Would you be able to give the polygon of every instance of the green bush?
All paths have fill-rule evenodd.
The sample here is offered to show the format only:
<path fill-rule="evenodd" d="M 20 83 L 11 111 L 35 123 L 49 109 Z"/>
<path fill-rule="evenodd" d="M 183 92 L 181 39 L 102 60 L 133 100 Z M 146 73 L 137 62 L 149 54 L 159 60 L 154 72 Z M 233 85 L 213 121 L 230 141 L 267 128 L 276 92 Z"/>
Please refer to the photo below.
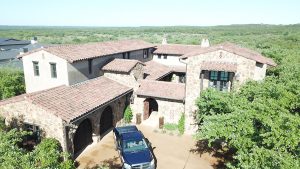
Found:
<path fill-rule="evenodd" d="M 40 168 L 38 169 L 47 168 L 74 169 L 76 168 L 73 161 L 68 154 L 62 152 L 59 142 L 57 140 L 50 138 L 43 139 L 40 144 L 37 145 L 33 151 L 28 151 L 20 147 L 20 144 L 25 136 L 29 133 L 25 131 L 20 131 L 16 129 L 12 129 L 0 130 L 0 168 L 16 168 L 29 169 Z M 0 120 L 0 126 L 4 125 L 2 120 Z"/>
<path fill-rule="evenodd" d="M 185 129 L 185 115 L 186 114 L 182 113 L 180 118 L 178 122 L 178 129 L 180 134 L 182 135 L 184 133 Z"/>
<path fill-rule="evenodd" d="M 131 110 L 130 106 L 127 106 L 127 107 L 124 114 L 124 119 L 125 123 L 131 123 L 133 116 L 132 110 Z"/>
<path fill-rule="evenodd" d="M 174 131 L 178 129 L 178 125 L 173 123 L 165 123 L 163 127 L 165 130 Z"/>
<path fill-rule="evenodd" d="M 25 85 L 24 76 L 23 72 L 22 72 L 18 70 L 4 68 L 0 68 L 0 100 L 7 98 L 25 93 Z"/>

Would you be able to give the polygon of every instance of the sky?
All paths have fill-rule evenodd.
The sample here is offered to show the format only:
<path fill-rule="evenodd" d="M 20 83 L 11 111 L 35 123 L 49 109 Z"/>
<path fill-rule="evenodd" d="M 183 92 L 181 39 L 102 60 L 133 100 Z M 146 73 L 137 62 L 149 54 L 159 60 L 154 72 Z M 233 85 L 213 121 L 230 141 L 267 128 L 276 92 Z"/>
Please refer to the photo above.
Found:
<path fill-rule="evenodd" d="M 219 25 L 242 24 L 293 24 L 300 23 L 300 0 L 0 0 L 1 11 L 0 12 L 0 25 L 61 26 L 115 26 L 119 27 L 128 26 L 209 26 Z"/>

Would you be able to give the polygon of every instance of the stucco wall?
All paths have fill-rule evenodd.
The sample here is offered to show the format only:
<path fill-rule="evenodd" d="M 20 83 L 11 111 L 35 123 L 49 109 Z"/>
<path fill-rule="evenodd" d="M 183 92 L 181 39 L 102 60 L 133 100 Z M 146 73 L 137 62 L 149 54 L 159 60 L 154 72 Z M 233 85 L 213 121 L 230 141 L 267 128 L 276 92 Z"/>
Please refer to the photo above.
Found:
<path fill-rule="evenodd" d="M 54 138 L 58 140 L 63 148 L 64 152 L 66 150 L 65 133 L 64 126 L 65 122 L 63 120 L 56 116 L 50 113 L 38 106 L 33 104 L 26 101 L 21 101 L 19 102 L 13 103 L 5 105 L 0 106 L 0 115 L 6 118 L 6 121 L 10 121 L 14 118 L 15 119 L 24 120 L 24 122 L 28 123 L 33 124 L 40 127 L 40 128 L 45 135 L 45 137 L 52 138 Z"/>
<path fill-rule="evenodd" d="M 29 93 L 42 90 L 51 88 L 62 85 L 67 85 L 68 83 L 67 62 L 67 61 L 49 53 L 45 51 L 38 51 L 22 58 L 23 62 L 23 67 L 24 71 L 26 88 L 26 92 Z M 52 78 L 51 75 L 50 63 L 56 63 L 57 77 L 58 78 Z M 38 61 L 39 63 L 39 76 L 34 76 L 33 60 L 34 61 Z"/>
<path fill-rule="evenodd" d="M 159 59 L 157 54 L 153 55 L 153 60 L 159 63 L 169 66 L 185 66 L 185 64 L 179 61 L 179 57 L 181 56 L 170 55 L 167 55 L 167 60 L 166 58 L 165 60 L 163 55 L 162 54 L 160 59 Z"/>
<path fill-rule="evenodd" d="M 59 57 L 42 50 L 28 55 L 22 58 L 23 64 L 25 77 L 26 87 L 26 92 L 28 93 L 47 89 L 55 87 L 62 85 L 70 85 L 74 84 L 103 75 L 103 72 L 99 71 L 100 68 L 106 64 L 106 63 L 114 58 L 123 58 L 123 53 L 101 57 L 92 59 L 92 74 L 89 73 L 88 60 L 77 61 L 72 63 L 70 63 L 63 59 Z M 135 51 L 130 51 L 130 59 L 134 59 L 139 60 L 143 62 L 148 61 L 152 59 L 152 54 L 149 52 L 148 58 L 144 59 L 143 56 L 143 50 L 139 50 Z M 50 62 L 56 63 L 57 74 L 57 78 L 51 78 Z M 39 65 L 40 75 L 38 76 L 34 76 L 33 61 L 38 61 Z M 150 49 L 147 50 L 150 51 Z"/>
<path fill-rule="evenodd" d="M 158 104 L 158 117 L 164 116 L 165 123 L 177 123 L 181 115 L 184 111 L 184 104 L 181 102 L 173 101 L 169 100 L 157 99 L 158 98 L 155 99 Z M 134 99 L 134 103 L 130 105 L 132 109 L 134 114 L 133 120 L 135 123 L 136 119 L 136 115 L 137 113 L 141 113 L 142 115 L 142 119 L 143 121 L 144 107 L 144 100 L 147 98 L 143 97 L 137 96 Z M 160 119 L 157 119 L 157 123 L 158 121 Z"/>

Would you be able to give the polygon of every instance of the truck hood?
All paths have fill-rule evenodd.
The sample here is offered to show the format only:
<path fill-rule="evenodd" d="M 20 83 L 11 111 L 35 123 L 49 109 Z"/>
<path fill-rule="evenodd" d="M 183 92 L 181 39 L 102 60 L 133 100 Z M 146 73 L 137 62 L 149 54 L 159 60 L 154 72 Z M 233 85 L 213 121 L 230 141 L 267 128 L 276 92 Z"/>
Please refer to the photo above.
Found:
<path fill-rule="evenodd" d="M 152 158 L 151 152 L 149 150 L 145 149 L 146 150 L 143 150 L 135 152 L 123 152 L 123 158 L 126 163 L 130 165 L 142 163 L 151 162 Z"/>

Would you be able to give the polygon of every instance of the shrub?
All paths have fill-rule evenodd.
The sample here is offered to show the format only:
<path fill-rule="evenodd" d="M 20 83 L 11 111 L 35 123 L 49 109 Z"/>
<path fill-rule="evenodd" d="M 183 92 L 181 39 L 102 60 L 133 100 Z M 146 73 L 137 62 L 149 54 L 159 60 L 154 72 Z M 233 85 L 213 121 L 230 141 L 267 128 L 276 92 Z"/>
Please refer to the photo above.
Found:
<path fill-rule="evenodd" d="M 124 117 L 125 123 L 131 123 L 133 116 L 132 110 L 131 110 L 130 106 L 127 106 L 126 111 L 125 109 Z"/>
<path fill-rule="evenodd" d="M 180 118 L 178 122 L 178 129 L 180 134 L 182 135 L 184 133 L 185 127 L 185 117 L 184 113 L 182 113 Z"/>
<path fill-rule="evenodd" d="M 178 129 L 178 125 L 173 123 L 165 123 L 163 127 L 165 130 L 174 131 Z"/>
<path fill-rule="evenodd" d="M 18 95 L 25 93 L 25 88 L 24 75 L 21 71 L 12 69 L 1 68 L 0 71 L 0 100 L 3 99 Z"/>
<path fill-rule="evenodd" d="M 47 139 L 43 139 L 41 143 L 37 145 L 37 146 L 33 153 L 35 156 L 36 163 L 42 168 L 61 168 L 68 169 L 75 168 L 74 165 L 73 161 L 71 160 L 67 154 L 62 153 L 61 147 L 59 142 L 55 139 L 51 138 L 45 138 Z M 65 162 L 64 160 L 65 157 Z"/>

